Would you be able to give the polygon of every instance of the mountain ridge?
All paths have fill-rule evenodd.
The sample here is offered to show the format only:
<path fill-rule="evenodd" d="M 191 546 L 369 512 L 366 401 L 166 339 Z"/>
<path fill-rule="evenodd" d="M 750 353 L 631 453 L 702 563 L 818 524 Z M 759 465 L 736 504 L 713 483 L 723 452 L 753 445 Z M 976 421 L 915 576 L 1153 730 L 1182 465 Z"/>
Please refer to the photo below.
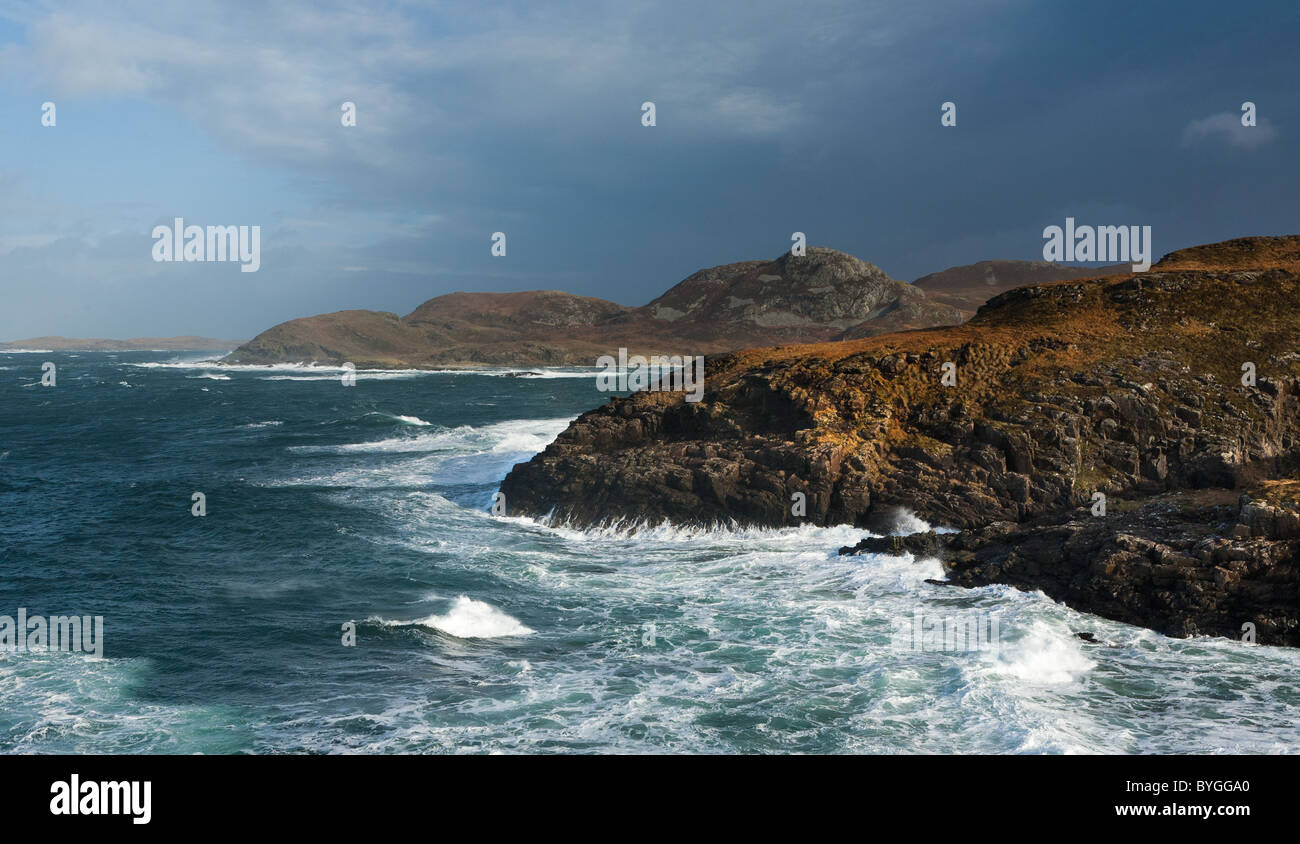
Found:
<path fill-rule="evenodd" d="M 895 331 L 959 323 L 973 312 L 941 300 L 942 286 L 934 284 L 935 292 L 890 277 L 878 267 L 846 253 L 823 247 L 809 247 L 804 256 L 781 255 L 774 259 L 736 262 L 698 270 L 643 306 L 633 307 L 553 290 L 506 293 L 458 292 L 431 298 L 403 317 L 389 312 L 352 310 L 295 319 L 271 327 L 231 353 L 224 362 L 237 364 L 310 363 L 387 368 L 433 366 L 544 365 L 593 365 L 597 357 L 624 346 L 633 354 L 711 354 L 755 346 L 854 339 Z M 1021 272 L 1045 279 L 1076 276 L 1086 268 L 1063 268 L 1041 262 L 1026 262 L 1040 268 Z M 989 296 L 1008 288 L 1010 282 L 1000 281 L 986 289 Z M 1010 268 L 1019 262 L 999 262 Z"/>

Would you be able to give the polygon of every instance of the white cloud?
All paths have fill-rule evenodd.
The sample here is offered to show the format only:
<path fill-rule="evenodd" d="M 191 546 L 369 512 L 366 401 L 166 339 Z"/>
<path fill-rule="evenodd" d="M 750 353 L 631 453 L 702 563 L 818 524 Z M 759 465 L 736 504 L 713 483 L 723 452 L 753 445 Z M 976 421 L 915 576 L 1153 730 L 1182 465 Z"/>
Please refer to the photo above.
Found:
<path fill-rule="evenodd" d="M 792 99 L 777 101 L 761 91 L 738 91 L 723 95 L 716 102 L 713 112 L 725 122 L 733 125 L 739 132 L 758 135 L 776 133 L 797 126 L 800 122 L 800 105 L 798 100 Z"/>
<path fill-rule="evenodd" d="M 1223 112 L 1190 122 L 1183 130 L 1182 139 L 1184 145 L 1192 145 L 1200 143 L 1220 143 L 1243 149 L 1255 149 L 1271 143 L 1277 136 L 1276 130 L 1267 118 L 1260 118 L 1255 126 L 1242 126 L 1240 113 Z"/>

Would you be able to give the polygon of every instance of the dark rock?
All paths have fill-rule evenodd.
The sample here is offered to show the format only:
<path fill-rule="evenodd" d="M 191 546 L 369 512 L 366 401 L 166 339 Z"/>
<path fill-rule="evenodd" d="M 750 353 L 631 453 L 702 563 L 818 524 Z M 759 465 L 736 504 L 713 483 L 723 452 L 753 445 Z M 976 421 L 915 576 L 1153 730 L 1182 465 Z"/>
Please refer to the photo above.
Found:
<path fill-rule="evenodd" d="M 1180 637 L 1203 635 L 1237 637 L 1243 622 L 1255 622 L 1260 644 L 1300 646 L 1300 539 L 1233 538 L 1215 532 L 1216 512 L 1226 506 L 1200 506 L 1196 492 L 1153 498 L 1131 512 L 1095 517 L 1082 510 L 1020 525 L 1013 531 L 981 529 L 952 536 L 942 553 L 951 582 L 970 587 L 1004 583 L 1028 590 L 1038 590 L 1077 609 Z"/>
<path fill-rule="evenodd" d="M 909 553 L 919 558 L 937 556 L 945 546 L 938 533 L 931 531 L 903 536 L 897 535 L 865 538 L 854 546 L 847 546 L 840 549 L 838 554 L 888 554 L 901 556 L 905 553 Z"/>

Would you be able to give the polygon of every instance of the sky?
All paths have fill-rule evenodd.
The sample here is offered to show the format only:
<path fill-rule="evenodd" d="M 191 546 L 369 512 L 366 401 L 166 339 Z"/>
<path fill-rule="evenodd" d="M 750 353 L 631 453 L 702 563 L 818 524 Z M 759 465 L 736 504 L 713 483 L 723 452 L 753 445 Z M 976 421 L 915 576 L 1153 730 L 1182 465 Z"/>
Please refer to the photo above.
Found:
<path fill-rule="evenodd" d="M 800 231 L 810 244 L 848 251 L 902 280 L 984 259 L 1041 259 L 1044 228 L 1074 217 L 1080 225 L 1151 225 L 1154 255 L 1238 236 L 1297 233 L 1300 50 L 1300 6 L 1289 2 L 1033 2 L 1027 0 L 648 2 L 275 2 L 0 2 L 0 341 L 39 336 L 119 337 L 184 335 L 245 339 L 283 320 L 355 307 L 407 314 L 427 298 L 451 292 L 556 289 L 640 306 L 702 267 L 781 255 Z M 177 217 L 189 225 L 260 225 L 260 269 L 242 273 L 238 263 L 155 262 L 152 231 Z M 1256 126 L 1240 125 L 1245 101 L 1256 103 Z M 956 105 L 956 126 L 940 125 L 944 102 Z M 506 255 L 492 255 L 492 233 L 506 234 Z M 342 103 L 355 103 L 356 126 L 343 126 Z M 55 126 L 42 125 L 45 102 L 55 103 Z M 655 126 L 641 123 L 646 101 L 655 103 Z"/>

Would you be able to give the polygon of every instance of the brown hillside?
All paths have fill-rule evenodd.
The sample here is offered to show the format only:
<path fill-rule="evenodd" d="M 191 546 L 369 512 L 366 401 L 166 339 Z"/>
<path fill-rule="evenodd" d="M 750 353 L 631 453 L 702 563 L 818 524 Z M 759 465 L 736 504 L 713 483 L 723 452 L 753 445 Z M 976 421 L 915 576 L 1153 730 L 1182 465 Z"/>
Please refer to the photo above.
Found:
<path fill-rule="evenodd" d="M 630 308 L 599 299 L 552 291 L 508 293 L 456 293 L 431 299 L 406 316 L 368 311 L 347 311 L 290 321 L 269 329 L 232 353 L 225 362 L 245 364 L 307 362 L 389 368 L 474 365 L 593 365 L 597 357 L 625 346 L 633 353 L 708 354 L 756 345 L 821 341 L 958 322 L 963 316 L 956 308 L 930 301 L 924 291 L 892 279 L 873 265 L 835 250 L 811 247 L 805 256 L 729 264 L 697 272 L 642 308 Z"/>

